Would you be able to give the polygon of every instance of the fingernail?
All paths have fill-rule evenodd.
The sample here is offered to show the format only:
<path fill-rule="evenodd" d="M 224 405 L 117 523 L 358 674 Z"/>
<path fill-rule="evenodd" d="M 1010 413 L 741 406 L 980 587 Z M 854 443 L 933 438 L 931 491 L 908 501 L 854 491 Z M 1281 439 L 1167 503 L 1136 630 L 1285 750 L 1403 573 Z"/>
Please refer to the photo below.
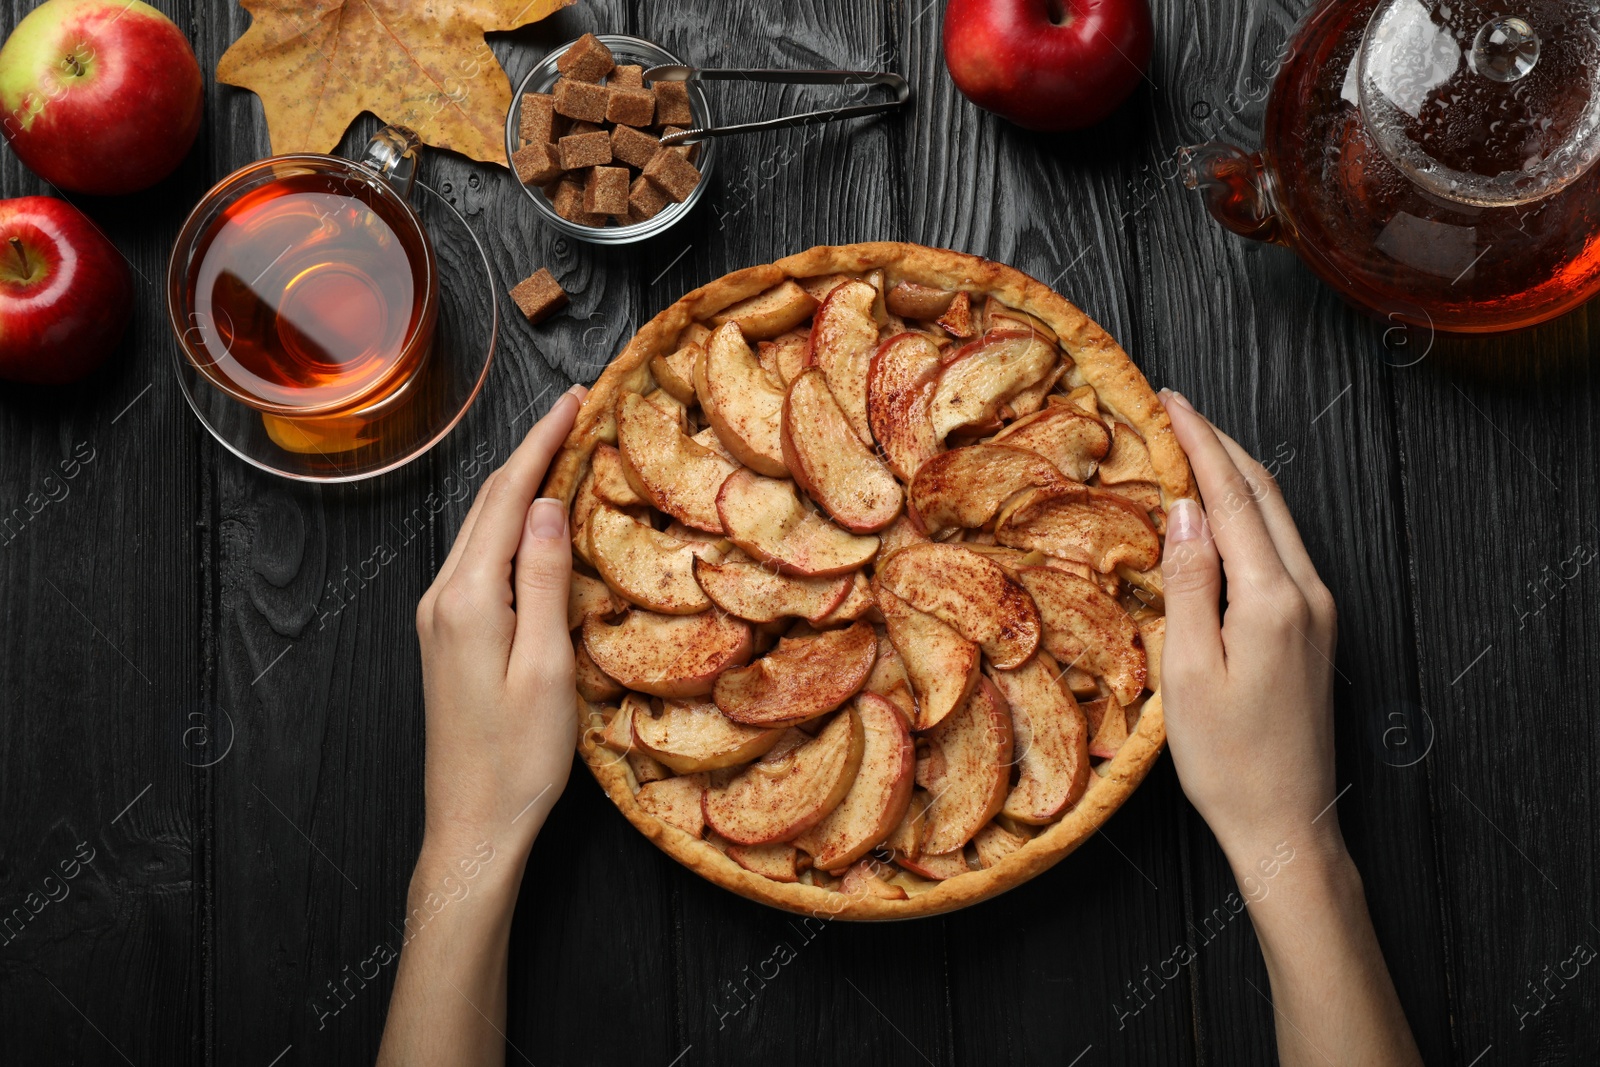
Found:
<path fill-rule="evenodd" d="M 1194 412 L 1193 405 L 1180 392 L 1167 388 L 1160 390 L 1160 396 L 1164 404 L 1178 406 L 1189 412 Z"/>
<path fill-rule="evenodd" d="M 567 393 L 574 396 L 580 401 L 586 398 L 589 392 L 588 387 L 580 383 L 576 383 L 567 390 Z"/>
<path fill-rule="evenodd" d="M 1182 543 L 1197 540 L 1203 536 L 1205 519 L 1199 504 L 1192 499 L 1180 498 L 1168 512 L 1166 540 L 1168 544 Z"/>
<path fill-rule="evenodd" d="M 563 536 L 566 524 L 566 509 L 561 501 L 553 498 L 540 498 L 535 500 L 530 510 L 528 520 L 530 535 L 536 540 L 553 540 Z"/>

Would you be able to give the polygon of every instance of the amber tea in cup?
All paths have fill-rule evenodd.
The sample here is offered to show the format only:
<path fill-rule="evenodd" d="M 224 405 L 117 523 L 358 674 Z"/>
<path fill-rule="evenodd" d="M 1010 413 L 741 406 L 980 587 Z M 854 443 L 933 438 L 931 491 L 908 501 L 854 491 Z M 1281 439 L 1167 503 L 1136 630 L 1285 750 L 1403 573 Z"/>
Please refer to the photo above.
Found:
<path fill-rule="evenodd" d="M 279 446 L 294 451 L 349 450 L 369 441 L 376 422 L 403 404 L 430 351 L 438 305 L 435 257 L 422 226 L 396 185 L 409 181 L 410 169 L 398 179 L 385 168 L 320 155 L 271 158 L 233 174 L 209 194 L 184 228 L 169 277 L 171 312 L 187 359 L 218 389 L 262 413 L 268 434 Z M 384 131 L 367 154 L 397 147 Z"/>

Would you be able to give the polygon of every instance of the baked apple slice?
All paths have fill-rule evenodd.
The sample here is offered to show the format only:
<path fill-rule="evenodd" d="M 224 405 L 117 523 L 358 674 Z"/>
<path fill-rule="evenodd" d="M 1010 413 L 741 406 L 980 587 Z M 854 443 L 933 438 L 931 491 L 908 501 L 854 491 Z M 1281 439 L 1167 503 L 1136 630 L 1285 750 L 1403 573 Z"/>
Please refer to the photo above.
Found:
<path fill-rule="evenodd" d="M 1106 486 L 1139 482 L 1158 485 L 1159 481 L 1150 459 L 1148 448 L 1137 432 L 1124 423 L 1118 422 L 1113 425 L 1111 447 L 1099 465 L 1099 481 Z"/>
<path fill-rule="evenodd" d="M 885 877 L 893 869 L 870 859 L 863 859 L 854 864 L 844 873 L 838 892 L 854 900 L 874 899 L 895 900 L 907 900 L 908 895 L 903 887 L 888 882 Z"/>
<path fill-rule="evenodd" d="M 695 558 L 714 551 L 714 546 L 701 542 L 683 541 L 656 530 L 605 504 L 593 512 L 588 523 L 590 555 L 608 586 L 632 603 L 662 614 L 691 615 L 705 611 L 712 605 L 694 577 Z"/>
<path fill-rule="evenodd" d="M 686 437 L 670 417 L 635 393 L 623 393 L 616 405 L 617 436 L 624 472 L 629 484 L 656 508 L 689 526 L 715 533 L 724 532 L 716 504 L 718 489 L 738 465 Z"/>
<path fill-rule="evenodd" d="M 929 791 L 932 801 L 927 811 L 922 853 L 935 855 L 958 851 L 1001 810 L 1008 790 L 1013 748 L 1011 716 L 1002 695 L 987 678 L 980 678 L 969 699 L 954 713 L 944 719 L 926 735 L 929 746 L 916 771 L 917 783 Z"/>
<path fill-rule="evenodd" d="M 697 364 L 694 374 L 696 394 L 707 420 L 729 453 L 758 473 L 776 477 L 789 476 L 780 442 L 780 419 L 785 396 L 776 379 L 759 364 L 735 322 L 717 327 L 708 341 L 704 358 Z"/>
<path fill-rule="evenodd" d="M 956 293 L 949 307 L 936 320 L 936 324 L 957 339 L 970 339 L 976 332 L 969 293 L 963 291 Z"/>
<path fill-rule="evenodd" d="M 995 525 L 995 538 L 1000 544 L 1027 549 L 1036 549 L 1048 555 L 1083 562 L 1097 572 L 1109 574 L 1122 564 L 1139 571 L 1155 567 L 1160 562 L 1160 541 L 1147 513 L 1138 505 L 1107 490 L 1084 486 L 1072 486 L 1063 488 L 1033 489 L 1021 494 L 1003 509 Z"/>
<path fill-rule="evenodd" d="M 841 526 L 854 533 L 869 533 L 886 527 L 900 512 L 903 501 L 902 487 L 890 471 L 857 435 L 818 368 L 811 367 L 793 381 L 782 404 L 781 453 L 787 469 L 804 491 Z"/>
<path fill-rule="evenodd" d="M 890 467 L 900 479 L 910 481 L 922 464 L 940 451 L 941 443 L 934 431 L 930 409 L 940 370 L 939 348 L 925 334 L 901 333 L 886 340 L 876 349 L 869 364 L 867 386 L 867 408 L 870 431 L 882 448 Z"/>
<path fill-rule="evenodd" d="M 705 825 L 702 808 L 708 781 L 706 774 L 694 774 L 662 779 L 642 785 L 635 798 L 640 808 L 697 839 L 703 836 Z"/>
<path fill-rule="evenodd" d="M 1111 444 L 1111 435 L 1102 421 L 1071 405 L 1049 405 L 1043 409 L 1009 424 L 991 439 L 991 443 L 1027 449 L 1041 455 L 1067 477 L 1078 482 L 1085 482 L 1096 473 L 1100 460 L 1106 456 Z"/>
<path fill-rule="evenodd" d="M 1062 662 L 1077 666 L 1104 679 L 1121 705 L 1130 704 L 1144 688 L 1148 669 L 1137 626 L 1122 606 L 1091 581 L 1051 568 L 1040 567 L 1021 570 L 1018 577 L 1036 604 L 1044 626 L 1043 643 L 1050 654 Z"/>
<path fill-rule="evenodd" d="M 908 725 L 916 723 L 917 714 L 916 698 L 904 662 L 890 639 L 886 630 L 878 630 L 877 635 L 877 657 L 872 671 L 863 687 L 864 692 L 871 693 L 886 699 L 900 710 Z"/>
<path fill-rule="evenodd" d="M 869 581 L 862 572 L 857 571 L 854 575 L 849 589 L 845 597 L 832 610 L 817 618 L 807 620 L 818 629 L 841 625 L 857 620 L 868 614 L 875 606 Z"/>
<path fill-rule="evenodd" d="M 995 562 L 960 545 L 932 542 L 901 549 L 880 564 L 875 579 L 876 588 L 892 593 L 916 609 L 935 616 L 957 630 L 961 636 L 979 644 L 996 668 L 1013 669 L 1033 655 L 1040 641 L 1040 616 L 1026 591 Z"/>
<path fill-rule="evenodd" d="M 792 725 L 809 721 L 837 708 L 857 692 L 867 680 L 876 657 L 876 637 L 870 624 L 858 622 L 847 628 L 782 639 L 775 649 L 745 667 L 726 671 L 715 683 L 713 699 L 723 714 L 736 723 L 761 726 Z"/>
<path fill-rule="evenodd" d="M 622 605 L 605 582 L 576 573 L 572 575 L 568 593 L 567 621 L 569 630 L 576 629 L 590 614 L 609 616 L 622 610 Z"/>
<path fill-rule="evenodd" d="M 1129 737 L 1126 709 L 1113 696 L 1104 698 L 1103 705 L 1093 737 L 1088 746 L 1088 754 L 1094 758 L 1113 759 Z"/>
<path fill-rule="evenodd" d="M 870 446 L 872 437 L 867 415 L 867 377 L 871 356 L 878 345 L 879 327 L 872 311 L 879 294 L 875 287 L 863 281 L 848 280 L 833 288 L 817 310 L 812 323 L 809 345 L 808 364 L 821 370 L 833 395 L 860 439 Z"/>
<path fill-rule="evenodd" d="M 773 338 L 788 331 L 805 322 L 818 307 L 817 300 L 793 280 L 786 280 L 761 293 L 738 302 L 716 314 L 710 320 L 713 328 L 734 322 L 749 341 L 756 341 Z"/>
<path fill-rule="evenodd" d="M 770 566 L 752 562 L 726 562 L 719 564 L 702 560 L 696 563 L 695 573 L 700 586 L 713 603 L 732 614 L 751 622 L 764 623 L 787 617 L 800 617 L 815 622 L 839 607 L 853 589 L 853 577 L 797 577 L 776 572 Z"/>
<path fill-rule="evenodd" d="M 776 566 L 785 573 L 804 576 L 834 576 L 853 572 L 871 560 L 878 550 L 878 538 L 857 536 L 840 529 L 800 500 L 791 481 L 764 478 L 744 468 L 728 475 L 715 498 L 719 526 L 738 547 L 756 559 Z"/>
<path fill-rule="evenodd" d="M 799 862 L 800 854 L 793 845 L 783 842 L 761 845 L 740 845 L 728 842 L 724 853 L 737 864 L 747 870 L 777 882 L 794 883 L 799 880 L 800 871 Z"/>
<path fill-rule="evenodd" d="M 583 645 L 595 665 L 609 677 L 629 689 L 667 698 L 685 698 L 710 694 L 720 674 L 747 661 L 752 649 L 752 632 L 748 624 L 715 611 L 679 616 L 659 614 L 634 608 L 614 624 L 593 615 L 586 619 L 582 627 Z"/>
<path fill-rule="evenodd" d="M 990 676 L 1006 700 L 1012 715 L 1015 761 L 1020 771 L 1018 780 L 1006 797 L 1002 811 L 1011 818 L 1024 823 L 1043 825 L 1053 820 L 1082 797 L 1088 786 L 1090 770 L 1088 752 L 1089 735 L 1086 719 L 1073 696 L 1060 685 L 1058 666 L 1041 654 L 1013 671 L 993 671 Z"/>
<path fill-rule="evenodd" d="M 627 482 L 618 448 L 603 442 L 597 445 L 591 457 L 591 469 L 594 475 L 594 492 L 601 502 L 620 508 L 638 507 L 650 503 Z"/>
<path fill-rule="evenodd" d="M 973 844 L 980 869 L 988 869 L 993 867 L 1027 843 L 1027 839 L 1006 829 L 997 822 L 992 822 L 980 830 L 973 838 Z"/>
<path fill-rule="evenodd" d="M 884 295 L 887 311 L 902 318 L 934 322 L 948 310 L 956 295 L 954 291 L 927 286 L 906 280 L 898 283 Z"/>
<path fill-rule="evenodd" d="M 757 359 L 763 367 L 786 387 L 805 369 L 809 345 L 809 334 L 796 331 L 791 331 L 772 340 L 759 342 Z"/>
<path fill-rule="evenodd" d="M 915 768 L 915 756 L 911 735 L 899 710 L 887 700 L 868 692 L 857 696 L 853 707 L 862 724 L 864 739 L 862 760 L 850 790 L 838 806 L 817 824 L 794 839 L 794 843 L 813 857 L 814 866 L 833 873 L 844 869 L 886 839 L 898 825 L 909 807 Z"/>
<path fill-rule="evenodd" d="M 925 815 L 932 798 L 926 791 L 914 786 L 908 807 L 900 822 L 885 840 L 884 846 L 893 852 L 897 861 L 903 864 L 902 856 L 913 860 L 920 854 L 926 823 Z"/>
<path fill-rule="evenodd" d="M 930 416 L 936 438 L 941 441 L 954 430 L 991 425 L 1002 404 L 1046 375 L 1059 359 L 1058 350 L 1033 332 L 1007 328 L 995 330 L 943 357 L 944 364 L 930 406 Z"/>
<path fill-rule="evenodd" d="M 1160 616 L 1155 618 L 1139 622 L 1138 627 L 1145 654 L 1147 668 L 1145 686 L 1153 692 L 1159 691 L 1161 682 L 1161 663 L 1164 646 L 1166 616 Z"/>
<path fill-rule="evenodd" d="M 631 719 L 634 745 L 679 774 L 716 770 L 747 763 L 762 756 L 775 745 L 782 731 L 746 726 L 730 721 L 710 702 L 665 700 L 657 713 L 636 700 Z"/>
<path fill-rule="evenodd" d="M 875 598 L 884 617 L 889 638 L 902 659 L 915 696 L 917 716 L 914 728 L 919 731 L 931 728 L 949 715 L 967 699 L 979 676 L 980 656 L 978 645 L 964 637 L 952 627 L 934 616 L 916 609 L 875 582 Z"/>
<path fill-rule="evenodd" d="M 693 343 L 684 345 L 672 353 L 652 357 L 650 364 L 651 372 L 658 386 L 684 404 L 695 402 L 695 392 L 693 380 L 694 367 L 703 354 L 703 347 Z"/>
<path fill-rule="evenodd" d="M 926 543 L 932 540 L 921 530 L 909 510 L 879 534 L 881 544 L 878 559 L 880 561 L 902 548 L 915 544 Z"/>
<path fill-rule="evenodd" d="M 1073 484 L 1046 458 L 1029 450 L 997 444 L 976 444 L 950 450 L 930 459 L 919 468 L 910 486 L 910 502 L 927 533 L 935 535 L 947 527 L 976 528 L 986 525 L 1012 495 L 1033 487 L 1065 487 Z"/>
<path fill-rule="evenodd" d="M 626 689 L 597 666 L 587 652 L 581 632 L 573 634 L 576 688 L 580 697 L 592 704 L 600 704 L 622 697 Z"/>
<path fill-rule="evenodd" d="M 863 757 L 864 735 L 860 719 L 852 708 L 845 708 L 813 739 L 797 731 L 786 731 L 789 743 L 780 742 L 770 753 L 728 781 L 708 788 L 703 799 L 704 818 L 713 830 L 737 845 L 758 845 L 791 840 L 826 817 L 842 801 L 852 785 Z"/>
<path fill-rule="evenodd" d="M 947 854 L 938 854 L 920 853 L 914 857 L 903 855 L 897 852 L 895 858 L 897 864 L 914 874 L 933 881 L 941 881 L 967 873 L 972 870 L 962 850 L 958 849 Z"/>

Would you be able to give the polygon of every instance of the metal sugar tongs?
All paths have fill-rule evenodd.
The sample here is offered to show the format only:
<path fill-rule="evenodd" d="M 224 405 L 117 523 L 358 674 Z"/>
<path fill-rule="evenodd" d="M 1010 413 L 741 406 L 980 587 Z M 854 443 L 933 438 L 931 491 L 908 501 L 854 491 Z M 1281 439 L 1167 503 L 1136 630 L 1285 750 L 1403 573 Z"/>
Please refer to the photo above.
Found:
<path fill-rule="evenodd" d="M 660 138 L 660 143 L 665 146 L 696 143 L 709 137 L 830 122 L 841 119 L 887 112 L 903 106 L 910 98 L 910 86 L 903 77 L 895 73 L 870 71 L 759 69 L 702 69 L 684 65 L 661 65 L 643 72 L 646 81 L 673 81 L 682 82 L 720 80 L 746 81 L 785 84 L 822 84 L 884 86 L 892 91 L 895 98 L 875 103 L 847 105 L 765 120 L 686 130 Z"/>

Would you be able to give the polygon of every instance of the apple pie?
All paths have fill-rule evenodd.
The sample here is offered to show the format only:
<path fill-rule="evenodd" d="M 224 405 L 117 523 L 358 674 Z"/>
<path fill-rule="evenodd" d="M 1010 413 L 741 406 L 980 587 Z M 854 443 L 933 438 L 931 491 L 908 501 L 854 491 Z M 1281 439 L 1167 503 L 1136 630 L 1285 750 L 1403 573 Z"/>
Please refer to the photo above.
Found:
<path fill-rule="evenodd" d="M 896 242 L 819 248 L 727 275 L 681 298 L 646 324 L 597 380 L 543 490 L 569 503 L 575 560 L 569 615 L 577 664 L 580 754 L 622 813 L 659 847 L 705 878 L 757 901 L 796 912 L 854 919 L 896 919 L 944 912 L 996 895 L 1052 866 L 1094 832 L 1144 778 L 1164 740 L 1159 674 L 1164 627 L 1160 558 L 1167 506 L 1195 489 L 1162 405 L 1121 347 L 1072 304 L 1020 271 L 969 255 Z"/>

